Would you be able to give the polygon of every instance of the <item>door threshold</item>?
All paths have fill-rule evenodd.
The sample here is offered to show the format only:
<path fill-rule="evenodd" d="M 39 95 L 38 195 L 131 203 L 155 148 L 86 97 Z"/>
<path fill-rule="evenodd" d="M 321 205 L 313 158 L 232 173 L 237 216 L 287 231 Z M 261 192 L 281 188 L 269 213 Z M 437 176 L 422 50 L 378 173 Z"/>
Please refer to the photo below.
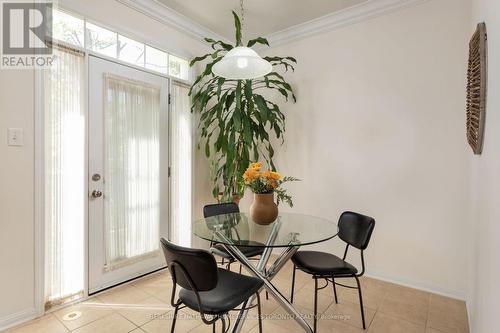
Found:
<path fill-rule="evenodd" d="M 127 280 L 112 286 L 107 287 L 98 291 L 91 293 L 88 294 L 89 298 L 90 297 L 117 287 L 120 286 L 127 284 L 131 282 L 142 278 L 148 276 L 166 269 L 168 267 L 166 266 L 155 270 L 148 273 L 143 274 L 133 278 Z"/>

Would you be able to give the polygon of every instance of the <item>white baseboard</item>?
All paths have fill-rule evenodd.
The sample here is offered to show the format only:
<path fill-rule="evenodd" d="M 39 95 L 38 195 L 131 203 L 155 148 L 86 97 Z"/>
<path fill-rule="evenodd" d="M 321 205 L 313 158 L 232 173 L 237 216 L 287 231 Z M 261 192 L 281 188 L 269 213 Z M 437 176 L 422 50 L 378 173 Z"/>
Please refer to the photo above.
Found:
<path fill-rule="evenodd" d="M 456 290 L 446 289 L 432 285 L 403 278 L 399 277 L 385 275 L 378 272 L 366 272 L 365 276 L 369 277 L 383 281 L 392 283 L 415 289 L 424 291 L 436 294 L 447 297 L 464 301 L 466 300 L 466 296 L 465 292 Z"/>
<path fill-rule="evenodd" d="M 2 331 L 12 327 L 23 323 L 33 319 L 37 317 L 38 316 L 38 312 L 36 308 L 30 308 L 2 317 L 0 317 L 0 331 Z"/>

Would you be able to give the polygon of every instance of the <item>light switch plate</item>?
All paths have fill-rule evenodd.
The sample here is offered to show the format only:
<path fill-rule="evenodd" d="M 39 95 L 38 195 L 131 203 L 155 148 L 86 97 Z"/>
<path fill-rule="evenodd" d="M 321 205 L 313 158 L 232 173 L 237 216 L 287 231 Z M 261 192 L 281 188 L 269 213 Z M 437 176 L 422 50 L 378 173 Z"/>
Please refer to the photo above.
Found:
<path fill-rule="evenodd" d="M 11 146 L 23 146 L 24 142 L 23 141 L 23 129 L 21 128 L 9 128 L 8 131 L 8 145 Z"/>

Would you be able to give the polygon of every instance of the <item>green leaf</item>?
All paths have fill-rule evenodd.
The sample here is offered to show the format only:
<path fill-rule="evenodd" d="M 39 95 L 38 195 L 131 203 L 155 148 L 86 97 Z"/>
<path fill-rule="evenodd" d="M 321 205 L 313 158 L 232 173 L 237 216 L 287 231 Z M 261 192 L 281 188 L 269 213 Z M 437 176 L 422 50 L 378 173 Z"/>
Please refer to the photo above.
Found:
<path fill-rule="evenodd" d="M 209 54 L 206 54 L 202 56 L 196 57 L 192 60 L 191 61 L 189 64 L 190 68 L 191 67 L 196 63 L 200 61 L 202 61 L 208 57 L 213 55 L 211 53 L 207 53 Z"/>
<path fill-rule="evenodd" d="M 267 39 L 262 37 L 258 37 L 258 38 L 250 40 L 247 44 L 247 47 L 251 47 L 257 43 L 265 45 L 270 46 L 268 41 Z"/>
<path fill-rule="evenodd" d="M 247 80 L 246 79 L 244 88 L 245 98 L 248 100 L 250 100 L 252 96 L 252 82 L 251 80 Z"/>
<path fill-rule="evenodd" d="M 232 120 L 235 128 L 239 130 L 241 127 L 241 118 L 240 109 L 236 108 L 233 113 Z"/>
<path fill-rule="evenodd" d="M 241 125 L 241 95 L 242 91 L 241 86 L 241 81 L 238 81 L 237 87 L 235 93 L 235 100 L 236 104 L 235 109 L 233 115 L 233 119 L 236 129 L 240 129 Z"/>
<path fill-rule="evenodd" d="M 231 50 L 233 47 L 233 46 L 222 41 L 216 41 L 212 39 L 208 38 L 205 38 L 205 41 L 211 44 L 212 49 L 217 49 L 215 48 L 218 44 L 223 49 L 227 51 Z"/>
<path fill-rule="evenodd" d="M 241 24 L 241 22 L 239 16 L 235 13 L 237 12 L 232 11 L 234 19 L 235 31 L 236 42 L 236 46 L 241 46 L 242 44 Z"/>
<path fill-rule="evenodd" d="M 232 91 L 228 96 L 225 102 L 225 109 L 228 110 L 229 110 L 230 106 L 233 104 L 235 97 L 236 92 L 234 91 Z"/>
<path fill-rule="evenodd" d="M 216 59 L 219 55 L 219 53 L 225 51 L 220 49 L 211 54 L 211 58 L 214 59 Z"/>
<path fill-rule="evenodd" d="M 205 146 L 205 154 L 207 158 L 210 157 L 210 147 L 209 142 L 207 139 Z"/>
<path fill-rule="evenodd" d="M 251 126 L 249 121 L 247 117 L 243 118 L 243 131 L 244 139 L 245 143 L 249 146 L 251 145 L 253 140 L 253 136 Z"/>
<path fill-rule="evenodd" d="M 272 72 L 270 73 L 265 76 L 265 78 L 269 78 L 274 76 L 283 81 L 285 81 L 284 77 L 278 73 L 276 72 Z"/>
<path fill-rule="evenodd" d="M 273 126 L 275 133 L 277 138 L 280 138 L 281 132 L 281 130 L 279 126 L 277 126 L 279 125 L 275 123 Z"/>
<path fill-rule="evenodd" d="M 254 140 L 253 145 L 253 147 L 254 161 L 258 161 L 259 159 L 259 153 L 257 144 L 256 144 Z"/>
<path fill-rule="evenodd" d="M 217 95 L 219 99 L 221 94 L 223 83 L 224 85 L 225 79 L 223 78 L 218 78 L 217 85 Z"/>
<path fill-rule="evenodd" d="M 268 145 L 268 150 L 270 159 L 272 159 L 273 156 L 274 158 L 274 150 L 271 144 Z M 274 169 L 274 164 L 273 167 Z"/>
<path fill-rule="evenodd" d="M 265 99 L 260 95 L 254 95 L 254 101 L 256 105 L 260 112 L 261 117 L 263 125 L 268 121 L 269 115 L 270 112 Z"/>

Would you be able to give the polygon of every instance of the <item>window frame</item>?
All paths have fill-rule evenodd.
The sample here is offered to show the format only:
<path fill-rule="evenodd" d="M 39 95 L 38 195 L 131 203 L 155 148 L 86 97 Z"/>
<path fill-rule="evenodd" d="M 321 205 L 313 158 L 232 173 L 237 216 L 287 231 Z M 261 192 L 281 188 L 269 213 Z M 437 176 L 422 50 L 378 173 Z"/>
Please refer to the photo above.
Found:
<path fill-rule="evenodd" d="M 59 6 L 53 9 L 70 16 L 74 17 L 83 21 L 84 48 L 55 38 L 52 38 L 53 43 L 57 44 L 83 52 L 87 55 L 91 55 L 105 59 L 117 62 L 121 64 L 162 76 L 186 84 L 191 84 L 193 81 L 193 72 L 189 65 L 190 60 L 185 57 L 179 55 L 168 51 L 156 45 L 142 41 L 140 38 L 136 38 L 126 33 L 121 33 L 118 29 L 110 27 L 106 25 L 76 13 L 74 11 L 66 9 L 67 8 Z M 87 23 L 94 25 L 112 32 L 116 35 L 116 56 L 112 57 L 91 49 L 89 43 L 89 39 L 87 31 Z M 143 45 L 144 51 L 142 66 L 125 61 L 118 58 L 120 44 L 119 43 L 119 39 L 120 35 Z M 147 47 L 153 48 L 166 54 L 167 58 L 166 69 L 166 73 L 151 69 L 146 67 Z M 188 77 L 184 78 L 171 75 L 170 72 L 170 56 L 183 60 L 187 62 L 187 66 Z"/>

